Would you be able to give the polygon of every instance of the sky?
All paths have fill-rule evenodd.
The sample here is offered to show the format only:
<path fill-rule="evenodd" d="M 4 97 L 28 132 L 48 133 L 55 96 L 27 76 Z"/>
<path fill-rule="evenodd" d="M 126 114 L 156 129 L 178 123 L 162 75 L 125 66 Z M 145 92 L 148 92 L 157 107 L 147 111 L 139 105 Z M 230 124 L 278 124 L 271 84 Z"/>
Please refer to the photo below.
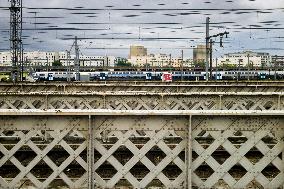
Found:
<path fill-rule="evenodd" d="M 108 55 L 128 57 L 130 45 L 143 45 L 147 48 L 149 53 L 165 53 L 174 56 L 180 56 L 183 49 L 185 57 L 192 57 L 192 50 L 196 45 L 205 43 L 205 23 L 206 17 L 210 17 L 210 36 L 226 31 L 230 33 L 224 41 L 224 47 L 220 47 L 219 38 L 211 38 L 216 42 L 213 46 L 213 57 L 218 57 L 225 53 L 249 50 L 271 53 L 273 55 L 284 55 L 284 0 L 278 0 L 157 0 L 47 0 L 23 0 L 23 33 L 24 51 L 31 51 L 35 50 L 44 51 L 61 51 L 70 50 L 76 35 L 79 39 L 81 53 L 85 55 Z M 4 51 L 10 48 L 9 41 L 9 2 L 5 0 L 0 0 L 0 51 Z"/>

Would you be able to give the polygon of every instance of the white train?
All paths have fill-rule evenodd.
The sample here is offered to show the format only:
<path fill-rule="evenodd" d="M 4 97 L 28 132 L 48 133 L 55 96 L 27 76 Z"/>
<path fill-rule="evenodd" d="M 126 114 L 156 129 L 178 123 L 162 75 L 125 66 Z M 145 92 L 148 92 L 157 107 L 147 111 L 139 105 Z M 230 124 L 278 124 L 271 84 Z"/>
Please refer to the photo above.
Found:
<path fill-rule="evenodd" d="M 158 72 L 150 71 L 99 71 L 95 72 L 80 72 L 78 80 L 82 81 L 93 81 L 116 80 L 162 80 L 165 74 L 171 74 L 171 79 L 174 81 L 184 80 L 185 81 L 199 81 L 206 80 L 206 74 L 203 70 L 202 72 L 198 71 L 182 71 L 184 72 L 178 71 L 167 72 L 157 71 Z M 267 80 L 271 79 L 284 80 L 284 71 L 269 71 L 265 70 L 259 71 L 239 71 L 233 70 L 231 71 L 217 71 L 212 72 L 212 76 L 213 80 L 245 80 L 249 77 L 252 80 Z M 75 71 L 69 74 L 66 72 L 35 72 L 33 75 L 33 79 L 37 81 L 67 81 L 68 77 L 72 81 L 77 80 Z"/>

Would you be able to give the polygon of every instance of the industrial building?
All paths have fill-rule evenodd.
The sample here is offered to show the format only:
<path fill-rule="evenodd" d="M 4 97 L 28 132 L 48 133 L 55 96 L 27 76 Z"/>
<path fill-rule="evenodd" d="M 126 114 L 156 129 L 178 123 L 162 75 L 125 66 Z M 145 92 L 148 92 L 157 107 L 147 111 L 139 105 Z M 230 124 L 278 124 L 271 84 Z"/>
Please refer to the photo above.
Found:
<path fill-rule="evenodd" d="M 204 63 L 206 59 L 206 46 L 204 45 L 197 45 L 197 47 L 193 49 L 193 62 L 196 63 Z"/>
<path fill-rule="evenodd" d="M 131 47 L 130 45 L 130 51 L 129 58 L 134 57 L 138 57 L 147 56 L 147 48 L 143 47 L 145 46 L 132 45 Z"/>

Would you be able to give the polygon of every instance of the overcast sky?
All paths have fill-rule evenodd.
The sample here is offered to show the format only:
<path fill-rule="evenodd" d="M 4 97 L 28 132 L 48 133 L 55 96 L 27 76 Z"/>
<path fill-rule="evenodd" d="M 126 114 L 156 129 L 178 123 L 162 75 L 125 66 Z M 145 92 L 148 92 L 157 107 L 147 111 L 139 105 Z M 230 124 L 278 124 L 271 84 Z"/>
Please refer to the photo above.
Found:
<path fill-rule="evenodd" d="M 246 50 L 251 50 L 267 52 L 274 54 L 284 55 L 284 34 L 282 34 L 284 30 L 284 0 L 177 0 L 81 0 L 23 0 L 24 11 L 23 28 L 24 45 L 25 50 L 60 51 L 70 49 L 75 35 L 82 39 L 79 42 L 82 54 L 91 55 L 110 55 L 127 57 L 130 45 L 135 44 L 143 45 L 148 48 L 148 52 L 157 53 L 165 53 L 179 56 L 182 48 L 187 58 L 192 56 L 191 48 L 205 42 L 205 18 L 210 16 L 211 24 L 210 35 L 225 31 L 230 32 L 229 38 L 225 40 L 224 48 L 219 47 L 217 42 L 214 46 L 214 58 L 224 53 Z M 9 4 L 7 0 L 0 0 L 0 45 L 0 49 L 4 50 L 9 48 L 9 12 L 7 8 Z"/>

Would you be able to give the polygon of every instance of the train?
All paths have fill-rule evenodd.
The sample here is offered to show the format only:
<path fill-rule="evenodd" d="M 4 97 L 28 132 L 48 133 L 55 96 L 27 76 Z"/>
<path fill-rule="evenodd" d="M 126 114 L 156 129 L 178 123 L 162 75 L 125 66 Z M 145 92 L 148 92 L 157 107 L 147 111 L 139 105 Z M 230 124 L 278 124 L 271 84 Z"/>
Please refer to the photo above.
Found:
<path fill-rule="evenodd" d="M 71 73 L 61 71 L 57 72 L 36 72 L 31 75 L 35 81 L 97 81 L 121 81 L 125 80 L 127 81 L 131 80 L 154 81 L 159 81 L 163 80 L 170 81 L 202 81 L 206 80 L 206 72 L 202 71 L 146 71 L 107 71 L 85 72 L 80 72 L 77 74 L 74 72 L 69 72 Z M 230 71 L 216 71 L 212 72 L 212 80 L 247 80 L 248 78 L 251 80 L 284 80 L 284 71 L 254 70 L 248 71 L 240 70 L 232 70 Z"/>

